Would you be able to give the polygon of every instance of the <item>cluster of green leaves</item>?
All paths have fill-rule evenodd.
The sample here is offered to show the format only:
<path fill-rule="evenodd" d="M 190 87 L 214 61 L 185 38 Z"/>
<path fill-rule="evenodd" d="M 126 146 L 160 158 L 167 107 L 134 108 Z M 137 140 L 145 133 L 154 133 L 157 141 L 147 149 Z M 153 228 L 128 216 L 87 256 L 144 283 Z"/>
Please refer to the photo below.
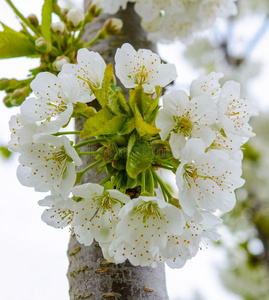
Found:
<path fill-rule="evenodd" d="M 97 99 L 101 107 L 99 111 L 85 121 L 83 129 L 81 133 L 81 138 L 88 138 L 97 137 L 97 140 L 102 140 L 102 147 L 97 151 L 96 160 L 100 162 L 99 170 L 107 172 L 109 174 L 107 178 L 112 180 L 114 187 L 123 192 L 134 187 L 141 186 L 142 192 L 147 193 L 152 195 L 154 188 L 158 186 L 158 180 L 155 175 L 155 169 L 163 166 L 175 171 L 178 164 L 174 159 L 168 142 L 161 141 L 159 134 L 160 130 L 156 128 L 155 121 L 159 107 L 159 98 L 161 94 L 161 88 L 157 86 L 156 91 L 153 95 L 146 94 L 143 89 L 142 85 L 138 85 L 135 89 L 131 89 L 127 100 L 120 87 L 116 87 L 114 83 L 113 65 L 108 65 L 105 71 L 103 83 L 101 89 L 97 89 L 89 84 Z"/>
<path fill-rule="evenodd" d="M 42 18 L 40 23 L 35 15 L 30 15 L 26 19 L 18 10 L 10 0 L 6 1 L 20 20 L 22 28 L 19 32 L 12 29 L 1 22 L 3 29 L 0 33 L 0 59 L 20 57 L 40 58 L 40 65 L 36 68 L 31 70 L 27 79 L 21 80 L 4 78 L 0 79 L 0 90 L 5 91 L 6 95 L 4 102 L 7 107 L 19 106 L 31 92 L 30 84 L 39 72 L 47 71 L 57 75 L 59 71 L 55 66 L 56 59 L 64 56 L 67 61 L 75 64 L 77 50 L 83 47 L 87 47 L 87 44 L 80 39 L 82 33 L 87 23 L 89 23 L 102 12 L 100 10 L 96 11 L 96 7 L 90 7 L 88 11 L 85 15 L 85 19 L 78 28 L 73 28 L 67 21 L 66 15 L 69 10 L 61 8 L 57 3 L 57 0 L 45 0 L 42 9 Z M 66 29 L 61 33 L 53 31 L 51 27 L 52 19 L 53 14 L 57 15 L 59 20 L 65 23 Z M 96 37 L 94 41 L 99 40 Z"/>

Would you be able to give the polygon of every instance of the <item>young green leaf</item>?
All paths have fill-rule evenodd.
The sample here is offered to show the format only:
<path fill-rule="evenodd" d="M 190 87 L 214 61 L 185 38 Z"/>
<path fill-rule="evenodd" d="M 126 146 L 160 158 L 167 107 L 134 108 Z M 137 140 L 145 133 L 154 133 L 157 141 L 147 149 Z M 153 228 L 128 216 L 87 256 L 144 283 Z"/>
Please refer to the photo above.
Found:
<path fill-rule="evenodd" d="M 141 173 L 144 170 L 148 169 L 150 167 L 153 160 L 153 152 L 151 146 L 146 142 L 136 140 L 131 150 L 128 154 L 126 168 L 128 175 L 132 178 L 136 178 L 140 172 Z"/>
<path fill-rule="evenodd" d="M 149 135 L 154 135 L 160 132 L 160 129 L 156 128 L 157 127 L 153 124 L 149 124 L 143 120 L 143 119 L 137 107 L 136 106 L 135 113 L 135 127 L 140 136 Z"/>
<path fill-rule="evenodd" d="M 37 53 L 36 52 L 34 42 L 30 41 L 28 37 L 22 33 L 9 30 L 2 32 L 0 32 L 0 59 L 11 58 L 25 56 L 32 56 Z"/>
<path fill-rule="evenodd" d="M 92 137 L 90 136 L 107 135 L 116 134 L 120 129 L 127 119 L 127 117 L 123 115 L 116 116 L 114 117 L 111 112 L 107 109 L 101 109 L 97 114 L 92 117 L 89 118 L 84 124 L 84 126 L 81 134 L 81 138 Z"/>
<path fill-rule="evenodd" d="M 53 0 L 45 0 L 45 1 L 42 8 L 42 14 L 41 29 L 42 35 L 45 39 L 47 42 L 51 43 L 51 33 L 50 29 L 51 21 L 51 17 L 53 9 Z"/>
<path fill-rule="evenodd" d="M 130 134 L 135 128 L 135 119 L 134 117 L 130 119 L 126 119 L 128 120 L 123 124 L 118 133 L 118 134 L 123 135 Z"/>

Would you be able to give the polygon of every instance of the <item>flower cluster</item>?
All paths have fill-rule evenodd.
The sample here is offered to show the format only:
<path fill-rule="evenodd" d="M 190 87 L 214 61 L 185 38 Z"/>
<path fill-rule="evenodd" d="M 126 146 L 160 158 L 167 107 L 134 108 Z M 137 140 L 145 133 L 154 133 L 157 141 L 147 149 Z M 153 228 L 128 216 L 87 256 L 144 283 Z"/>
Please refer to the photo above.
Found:
<path fill-rule="evenodd" d="M 237 9 L 234 0 L 163 0 L 132 0 L 131 2 L 135 2 L 135 9 L 142 19 L 142 25 L 149 33 L 149 39 L 167 42 L 176 39 L 187 41 L 191 37 L 193 33 L 205 30 L 212 26 L 216 19 L 217 18 L 225 18 L 237 14 Z M 125 9 L 127 4 L 128 0 L 119 0 L 115 1 L 107 0 L 99 0 L 102 4 L 105 12 L 113 14 L 121 8 Z"/>
<path fill-rule="evenodd" d="M 41 218 L 49 225 L 59 229 L 69 225 L 79 242 L 87 246 L 95 240 L 100 244 L 105 258 L 110 262 L 120 263 L 128 259 L 133 265 L 152 266 L 165 262 L 172 267 L 182 267 L 188 259 L 193 257 L 208 239 L 218 240 L 219 236 L 215 228 L 222 221 L 212 213 L 218 210 L 226 212 L 232 209 L 235 203 L 234 190 L 242 185 L 241 172 L 242 153 L 240 148 L 252 134 L 248 121 L 255 112 L 248 101 L 240 96 L 240 85 L 232 81 L 226 83 L 221 87 L 219 83 L 222 74 L 212 73 L 193 81 L 189 95 L 181 90 L 170 92 L 163 97 L 163 108 L 159 109 L 159 100 L 162 88 L 173 81 L 177 76 L 174 64 L 162 64 L 160 58 L 149 50 L 141 49 L 137 51 L 129 44 L 124 44 L 115 54 L 115 73 L 125 88 L 130 89 L 128 102 L 121 88 L 117 87 L 112 65 L 107 66 L 99 54 L 83 49 L 78 51 L 77 64 L 65 64 L 58 76 L 41 72 L 31 84 L 35 96 L 24 102 L 18 115 L 12 117 L 10 121 L 11 138 L 9 148 L 20 153 L 17 176 L 22 184 L 41 192 L 51 191 L 51 195 L 38 202 L 47 208 Z M 173 196 L 169 188 L 162 179 L 159 169 L 170 170 L 175 177 L 178 188 L 178 197 Z M 80 116 L 86 119 L 81 131 L 69 132 L 58 132 L 72 117 Z M 97 172 L 103 171 L 107 175 L 98 183 L 89 183 L 78 185 L 85 173 L 92 168 L 97 168 Z M 75 144 L 63 135 L 79 134 L 83 141 Z M 98 150 L 81 152 L 81 147 L 92 144 L 99 145 Z M 88 103 L 96 98 L 102 108 L 98 112 Z M 86 162 L 92 162 L 82 170 L 75 171 L 82 164 L 81 156 L 86 156 Z M 158 187 L 164 196 L 156 197 Z"/>

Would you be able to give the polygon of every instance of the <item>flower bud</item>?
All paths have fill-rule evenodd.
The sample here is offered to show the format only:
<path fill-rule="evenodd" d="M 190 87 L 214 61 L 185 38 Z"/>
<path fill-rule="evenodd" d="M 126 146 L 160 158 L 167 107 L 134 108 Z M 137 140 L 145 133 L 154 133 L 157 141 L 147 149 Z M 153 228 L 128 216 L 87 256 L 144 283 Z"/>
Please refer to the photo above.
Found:
<path fill-rule="evenodd" d="M 38 38 L 35 42 L 36 49 L 42 53 L 46 53 L 52 50 L 50 49 L 52 48 L 50 43 L 46 41 L 43 37 L 39 37 L 41 38 Z"/>
<path fill-rule="evenodd" d="M 121 19 L 115 18 L 111 18 L 106 21 L 103 28 L 102 29 L 100 33 L 102 38 L 105 38 L 110 35 L 114 35 L 118 34 L 121 30 L 123 26 L 123 23 Z"/>
<path fill-rule="evenodd" d="M 102 0 L 90 0 L 89 2 L 87 15 L 86 16 L 86 20 L 90 19 L 90 21 L 94 18 L 99 16 L 101 13 L 103 9 L 103 5 Z"/>
<path fill-rule="evenodd" d="M 60 35 L 64 32 L 65 28 L 65 26 L 64 22 L 55 22 L 57 23 L 52 23 L 50 27 L 53 32 Z"/>
<path fill-rule="evenodd" d="M 29 86 L 25 86 L 25 87 L 18 89 L 17 89 L 12 93 L 8 94 L 4 99 L 4 104 L 8 107 L 14 106 L 18 106 L 22 104 L 22 103 L 30 93 L 31 91 L 30 87 Z"/>
<path fill-rule="evenodd" d="M 54 62 L 53 61 L 53 66 L 55 70 L 60 71 L 61 71 L 64 64 L 69 63 L 70 63 L 70 59 L 68 57 L 64 56 L 58 56 Z"/>
<path fill-rule="evenodd" d="M 60 10 L 61 16 L 65 18 L 69 10 L 66 8 L 61 8 Z"/>
<path fill-rule="evenodd" d="M 37 17 L 33 14 L 32 14 L 27 17 L 27 18 L 34 27 L 38 27 L 39 25 L 39 23 Z"/>
<path fill-rule="evenodd" d="M 82 10 L 81 9 L 73 8 L 68 12 L 66 16 L 67 18 L 68 23 L 69 23 L 71 28 L 73 29 L 76 28 L 76 29 L 80 27 L 85 18 L 85 16 Z"/>
<path fill-rule="evenodd" d="M 0 90 L 6 90 L 6 89 L 9 85 L 9 79 L 5 78 L 1 78 L 0 81 Z"/>
<path fill-rule="evenodd" d="M 12 98 L 11 94 L 7 94 L 4 98 L 3 101 L 4 105 L 9 108 L 13 106 L 11 102 Z"/>

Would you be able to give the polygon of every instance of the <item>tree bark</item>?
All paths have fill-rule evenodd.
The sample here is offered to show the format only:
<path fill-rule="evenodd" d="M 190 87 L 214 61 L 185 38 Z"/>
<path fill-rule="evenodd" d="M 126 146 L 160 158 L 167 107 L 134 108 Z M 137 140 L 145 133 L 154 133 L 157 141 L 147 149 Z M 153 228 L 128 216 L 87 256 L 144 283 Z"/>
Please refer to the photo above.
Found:
<path fill-rule="evenodd" d="M 70 264 L 68 272 L 68 276 L 70 287 L 70 299 L 110 299 L 133 300 L 163 300 L 168 299 L 165 280 L 164 265 L 156 268 L 144 267 L 135 267 L 127 261 L 122 264 L 117 264 L 110 263 L 104 260 L 101 249 L 97 243 L 87 247 L 78 243 L 75 237 L 72 236 L 69 243 L 68 256 Z M 135 12 L 132 4 L 129 4 L 127 9 L 119 12 L 114 16 L 123 20 L 124 27 L 121 34 L 116 36 L 112 36 L 105 40 L 99 42 L 90 49 L 90 50 L 99 52 L 106 62 L 114 64 L 114 56 L 117 48 L 126 42 L 132 44 L 136 49 L 145 48 L 156 50 L 155 45 L 146 40 L 146 34 L 140 25 L 140 18 Z M 105 20 L 112 16 L 103 15 L 94 22 L 90 24 L 86 29 L 84 35 L 84 39 L 89 41 L 103 25 Z M 97 177 L 94 176 L 96 170 L 92 169 L 83 176 L 83 182 L 97 182 L 102 179 L 102 173 Z M 75 125 L 80 131 L 83 121 L 79 119 Z M 83 168 L 88 165 L 89 161 L 84 161 L 91 159 L 83 157 Z M 89 151 L 89 146 L 86 146 L 82 151 Z"/>

